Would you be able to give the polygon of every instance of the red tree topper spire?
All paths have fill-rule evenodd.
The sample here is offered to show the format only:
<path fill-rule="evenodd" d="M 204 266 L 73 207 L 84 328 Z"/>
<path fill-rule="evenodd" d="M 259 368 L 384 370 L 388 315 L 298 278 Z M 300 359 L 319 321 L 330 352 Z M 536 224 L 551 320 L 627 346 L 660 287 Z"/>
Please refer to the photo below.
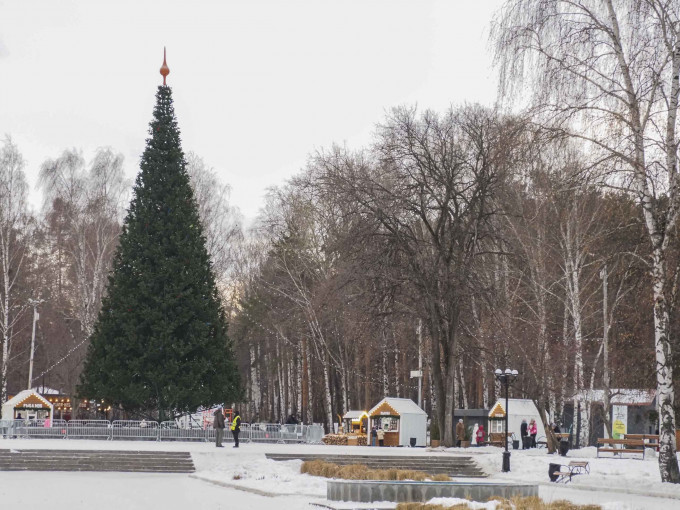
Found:
<path fill-rule="evenodd" d="M 162 67 L 160 69 L 160 73 L 163 77 L 163 84 L 165 87 L 166 83 L 166 78 L 167 76 L 170 72 L 168 65 L 167 67 L 166 58 L 166 50 L 164 46 L 164 59 Z"/>

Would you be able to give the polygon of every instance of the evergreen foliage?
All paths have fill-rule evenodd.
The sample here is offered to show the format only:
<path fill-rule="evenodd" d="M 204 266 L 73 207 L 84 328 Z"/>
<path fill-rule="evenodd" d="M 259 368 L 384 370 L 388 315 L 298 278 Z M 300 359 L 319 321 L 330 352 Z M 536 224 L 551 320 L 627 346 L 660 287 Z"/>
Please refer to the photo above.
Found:
<path fill-rule="evenodd" d="M 194 410 L 198 407 L 237 400 L 240 392 L 238 370 L 227 334 L 227 321 L 221 305 L 195 199 L 186 170 L 170 88 L 160 85 L 146 148 L 141 160 L 141 170 L 136 181 L 133 198 L 124 225 L 105 297 L 90 344 L 78 391 L 82 397 L 100 399 L 133 413 L 144 414 L 157 410 L 159 419 Z"/>

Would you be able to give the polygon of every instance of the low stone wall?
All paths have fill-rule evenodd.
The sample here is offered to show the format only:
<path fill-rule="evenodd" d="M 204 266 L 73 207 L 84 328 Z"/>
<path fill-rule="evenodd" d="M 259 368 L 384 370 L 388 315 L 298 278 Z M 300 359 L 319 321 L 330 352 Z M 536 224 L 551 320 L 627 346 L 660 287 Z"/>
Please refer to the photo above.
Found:
<path fill-rule="evenodd" d="M 424 502 L 436 497 L 451 497 L 469 499 L 473 501 L 485 502 L 490 498 L 496 496 L 504 498 L 538 496 L 538 486 L 529 484 L 491 483 L 477 482 L 472 483 L 462 482 L 430 482 L 330 480 L 327 483 L 327 499 L 333 501 L 372 502 L 379 501 L 402 502 Z"/>

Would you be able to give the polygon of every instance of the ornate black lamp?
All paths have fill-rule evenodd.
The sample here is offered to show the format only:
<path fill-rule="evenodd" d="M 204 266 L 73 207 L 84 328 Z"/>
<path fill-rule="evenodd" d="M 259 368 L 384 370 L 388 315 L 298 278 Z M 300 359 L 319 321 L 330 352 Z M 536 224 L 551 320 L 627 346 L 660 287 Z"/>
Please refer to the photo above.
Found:
<path fill-rule="evenodd" d="M 500 369 L 496 369 L 494 373 L 496 378 L 505 386 L 505 397 L 506 401 L 505 412 L 505 436 L 504 440 L 505 444 L 505 450 L 503 453 L 503 457 L 502 472 L 510 472 L 510 453 L 508 449 L 508 422 L 509 410 L 508 408 L 509 400 L 508 396 L 510 383 L 514 381 L 519 374 L 517 370 L 513 370 L 506 368 L 504 372 Z"/>

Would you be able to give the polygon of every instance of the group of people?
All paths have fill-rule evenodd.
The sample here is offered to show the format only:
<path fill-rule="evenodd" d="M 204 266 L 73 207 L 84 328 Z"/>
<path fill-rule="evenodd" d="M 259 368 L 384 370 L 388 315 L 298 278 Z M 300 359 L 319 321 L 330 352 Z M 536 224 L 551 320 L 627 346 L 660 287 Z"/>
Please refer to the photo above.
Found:
<path fill-rule="evenodd" d="M 536 448 L 536 438 L 538 431 L 536 421 L 532 418 L 528 424 L 526 419 L 522 420 L 520 431 L 522 439 L 522 449 Z M 485 433 L 484 426 L 475 423 L 471 439 L 471 446 L 482 446 L 485 441 Z M 465 429 L 463 419 L 459 419 L 456 428 L 456 446 L 460 447 L 461 443 L 465 436 Z M 554 429 L 559 433 L 559 428 L 554 424 Z"/>
<path fill-rule="evenodd" d="M 482 446 L 485 442 L 486 434 L 483 425 L 475 424 L 472 432 L 471 443 L 472 446 Z M 456 446 L 460 448 L 461 443 L 465 436 L 465 429 L 463 419 L 459 419 L 459 420 L 456 426 Z"/>
<path fill-rule="evenodd" d="M 378 426 L 374 424 L 371 431 L 371 435 L 372 439 L 371 444 L 372 446 L 376 446 L 376 441 L 380 447 L 384 446 L 385 432 L 382 427 L 378 427 Z"/>
<path fill-rule="evenodd" d="M 218 407 L 213 414 L 214 416 L 213 426 L 215 430 L 216 443 L 216 447 L 223 447 L 222 442 L 224 435 L 225 425 L 226 427 L 225 418 L 225 413 L 223 407 Z M 239 412 L 235 409 L 233 412 L 233 418 L 230 427 L 234 440 L 234 448 L 239 448 L 239 438 L 241 419 Z"/>
<path fill-rule="evenodd" d="M 523 419 L 520 428 L 520 432 L 522 443 L 522 449 L 536 448 L 537 425 L 535 419 L 532 418 L 528 424 L 527 423 L 526 419 Z"/>

